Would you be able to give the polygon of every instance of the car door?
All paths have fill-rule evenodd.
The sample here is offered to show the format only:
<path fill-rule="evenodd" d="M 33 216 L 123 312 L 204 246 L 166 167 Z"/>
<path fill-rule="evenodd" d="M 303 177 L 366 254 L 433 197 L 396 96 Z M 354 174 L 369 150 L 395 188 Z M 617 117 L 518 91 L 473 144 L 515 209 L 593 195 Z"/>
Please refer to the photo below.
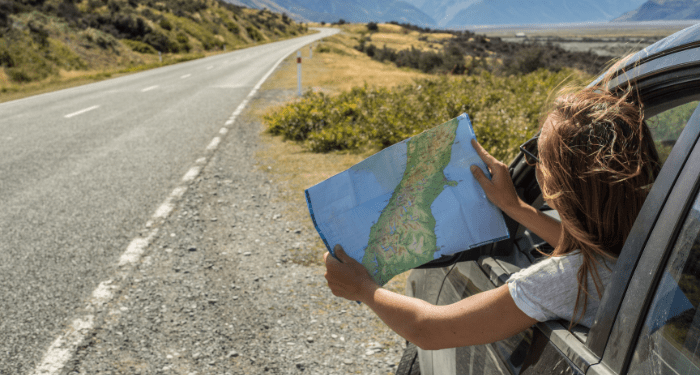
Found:
<path fill-rule="evenodd" d="M 696 109 L 676 147 L 681 148 L 691 142 L 690 152 L 678 174 L 637 260 L 605 343 L 600 364 L 592 365 L 588 374 L 700 374 L 700 316 L 697 311 L 700 304 L 700 194 L 700 145 L 698 141 L 700 130 L 700 109 Z M 668 159 L 678 156 L 675 147 Z"/>

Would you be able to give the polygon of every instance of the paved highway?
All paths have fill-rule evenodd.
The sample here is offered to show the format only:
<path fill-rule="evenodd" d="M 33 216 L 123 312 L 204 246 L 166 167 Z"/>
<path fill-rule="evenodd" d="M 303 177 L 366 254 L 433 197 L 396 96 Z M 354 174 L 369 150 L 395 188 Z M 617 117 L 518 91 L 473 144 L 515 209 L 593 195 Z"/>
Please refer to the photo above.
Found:
<path fill-rule="evenodd" d="M 61 91 L 0 104 L 0 312 L 0 374 L 26 374 L 34 370 L 55 338 L 63 333 L 100 283 L 115 273 L 121 257 L 133 239 L 141 235 L 152 215 L 197 160 L 203 156 L 212 139 L 257 84 L 282 58 L 308 44 L 335 32 L 323 29 L 319 34 L 254 47 Z M 237 136 L 234 127 L 228 137 Z"/>

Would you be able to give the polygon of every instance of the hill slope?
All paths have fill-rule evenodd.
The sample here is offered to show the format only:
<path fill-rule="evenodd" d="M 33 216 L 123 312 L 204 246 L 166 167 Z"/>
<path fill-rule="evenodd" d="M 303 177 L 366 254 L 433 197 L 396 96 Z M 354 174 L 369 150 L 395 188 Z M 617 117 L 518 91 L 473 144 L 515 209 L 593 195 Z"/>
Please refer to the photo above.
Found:
<path fill-rule="evenodd" d="M 700 0 L 649 0 L 636 9 L 626 13 L 613 21 L 643 21 L 666 20 L 689 20 L 700 19 Z"/>
<path fill-rule="evenodd" d="M 158 61 L 158 52 L 177 55 L 202 56 L 204 52 L 237 48 L 306 32 L 306 27 L 285 16 L 267 11 L 247 9 L 216 0 L 72 0 L 26 0 L 6 1 L 0 0 L 0 85 L 5 92 L 8 86 L 65 75 L 78 75 L 82 72 L 133 67 Z"/>

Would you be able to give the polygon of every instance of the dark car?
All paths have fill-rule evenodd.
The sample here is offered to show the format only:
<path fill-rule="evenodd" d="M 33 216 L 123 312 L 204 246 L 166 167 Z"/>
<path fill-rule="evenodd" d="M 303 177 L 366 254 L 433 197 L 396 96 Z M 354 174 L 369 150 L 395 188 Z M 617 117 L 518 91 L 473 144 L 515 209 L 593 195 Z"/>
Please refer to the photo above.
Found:
<path fill-rule="evenodd" d="M 662 169 L 639 214 L 613 271 L 613 277 L 603 296 L 594 324 L 590 329 L 578 327 L 569 331 L 569 321 L 551 321 L 540 323 L 513 337 L 493 344 L 440 350 L 422 350 L 409 343 L 396 374 L 606 374 L 700 374 L 700 120 L 700 23 L 662 40 L 636 54 L 614 73 L 609 85 L 613 89 L 634 85 L 645 108 L 645 116 L 663 163 Z M 553 248 L 511 218 L 506 218 L 511 235 L 510 239 L 432 262 L 420 269 L 413 270 L 408 279 L 406 293 L 437 305 L 451 304 L 474 294 L 503 285 L 511 274 L 529 266 Z M 519 195 L 525 201 L 558 219 L 557 212 L 544 204 L 534 171 L 519 154 L 509 167 Z"/>

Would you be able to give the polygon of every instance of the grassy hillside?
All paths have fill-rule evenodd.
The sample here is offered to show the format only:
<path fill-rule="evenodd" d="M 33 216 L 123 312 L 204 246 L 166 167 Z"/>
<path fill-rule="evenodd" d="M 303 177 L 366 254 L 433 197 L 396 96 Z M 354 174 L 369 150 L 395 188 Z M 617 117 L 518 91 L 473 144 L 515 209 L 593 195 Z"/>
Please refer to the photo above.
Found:
<path fill-rule="evenodd" d="M 286 16 L 267 11 L 243 8 L 216 0 L 0 0 L 0 93 L 9 93 L 78 78 L 100 78 L 111 73 L 138 70 L 160 65 L 199 57 L 225 49 L 229 50 L 306 33 L 306 25 L 296 23 Z M 158 52 L 163 52 L 163 63 L 159 59 Z"/>

